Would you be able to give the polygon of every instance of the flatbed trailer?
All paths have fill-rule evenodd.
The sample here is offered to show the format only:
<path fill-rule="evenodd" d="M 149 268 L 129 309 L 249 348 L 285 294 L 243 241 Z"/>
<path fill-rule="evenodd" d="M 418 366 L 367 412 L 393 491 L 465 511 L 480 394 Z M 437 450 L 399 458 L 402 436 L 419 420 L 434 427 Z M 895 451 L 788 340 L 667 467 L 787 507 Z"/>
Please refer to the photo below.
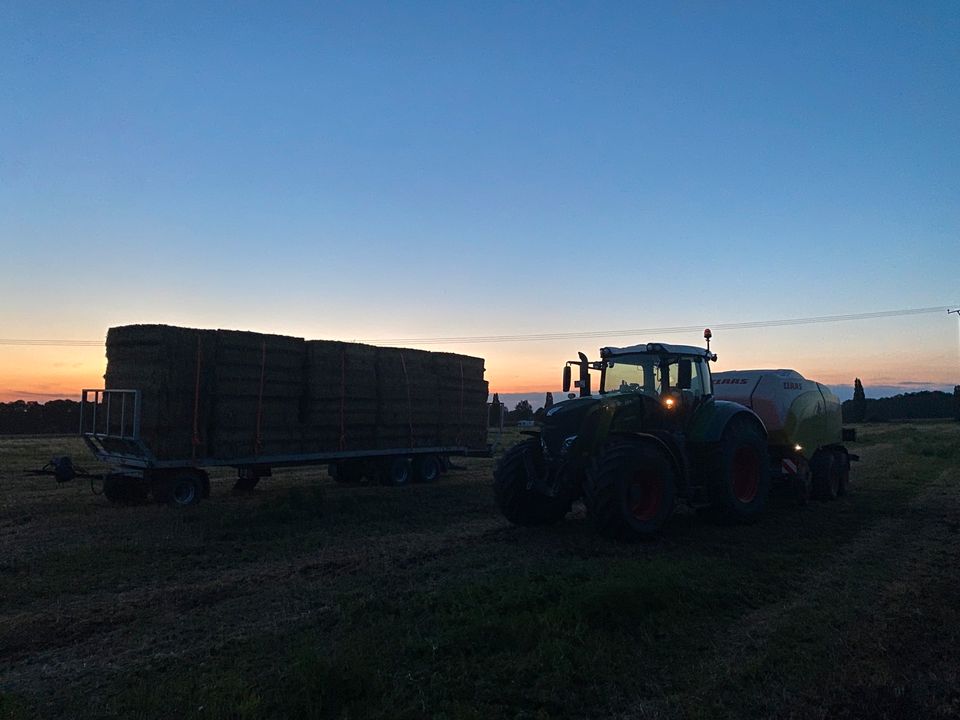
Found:
<path fill-rule="evenodd" d="M 365 477 L 387 485 L 404 485 L 411 481 L 430 482 L 449 467 L 449 457 L 492 457 L 493 446 L 489 443 L 482 449 L 461 444 L 274 454 L 249 454 L 232 457 L 208 457 L 196 452 L 201 443 L 195 443 L 191 457 L 158 458 L 141 435 L 142 392 L 138 389 L 88 388 L 81 390 L 80 435 L 93 456 L 112 467 L 112 471 L 103 476 L 103 494 L 113 502 L 141 502 L 151 495 L 156 501 L 179 505 L 192 505 L 210 495 L 209 477 L 204 468 L 231 467 L 238 470 L 235 490 L 250 491 L 262 477 L 270 477 L 273 468 L 328 465 L 331 476 L 339 482 L 357 482 Z"/>

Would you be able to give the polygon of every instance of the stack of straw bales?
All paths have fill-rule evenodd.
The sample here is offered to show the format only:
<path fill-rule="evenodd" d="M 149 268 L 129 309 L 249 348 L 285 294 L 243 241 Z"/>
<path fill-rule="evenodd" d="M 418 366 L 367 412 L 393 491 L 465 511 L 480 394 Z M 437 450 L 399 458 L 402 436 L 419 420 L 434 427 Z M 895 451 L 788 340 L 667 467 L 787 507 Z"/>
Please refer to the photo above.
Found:
<path fill-rule="evenodd" d="M 434 447 L 466 447 L 479 450 L 486 446 L 487 386 L 482 358 L 330 341 L 317 341 L 247 332 L 200 330 L 154 325 L 115 327 L 108 332 L 106 387 L 142 390 L 142 437 L 158 457 L 165 459 L 210 458 L 221 459 L 350 451 Z"/>

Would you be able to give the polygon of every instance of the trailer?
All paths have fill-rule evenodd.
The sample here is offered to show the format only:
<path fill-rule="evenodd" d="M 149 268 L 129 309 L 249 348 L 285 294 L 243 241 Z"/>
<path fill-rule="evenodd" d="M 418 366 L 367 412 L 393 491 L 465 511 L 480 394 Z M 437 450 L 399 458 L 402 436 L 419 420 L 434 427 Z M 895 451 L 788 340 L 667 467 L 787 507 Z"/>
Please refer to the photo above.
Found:
<path fill-rule="evenodd" d="M 203 330 L 152 325 L 111 328 L 107 337 L 106 387 L 81 390 L 80 435 L 94 457 L 112 466 L 103 483 L 103 493 L 112 502 L 140 502 L 148 498 L 175 505 L 191 505 L 210 495 L 209 468 L 236 468 L 236 491 L 249 491 L 275 468 L 326 465 L 337 482 L 356 482 L 364 478 L 391 485 L 434 481 L 449 465 L 449 457 L 489 457 L 487 388 L 482 359 L 450 354 L 224 330 Z"/>

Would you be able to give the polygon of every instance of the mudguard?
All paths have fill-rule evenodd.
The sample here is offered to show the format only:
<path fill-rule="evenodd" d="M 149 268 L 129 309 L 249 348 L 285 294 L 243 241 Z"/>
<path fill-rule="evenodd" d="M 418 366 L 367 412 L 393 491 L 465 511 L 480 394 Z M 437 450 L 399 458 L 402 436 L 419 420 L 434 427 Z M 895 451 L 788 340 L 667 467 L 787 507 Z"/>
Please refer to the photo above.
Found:
<path fill-rule="evenodd" d="M 716 442 L 720 440 L 726 427 L 732 418 L 739 415 L 749 416 L 757 425 L 766 437 L 766 429 L 763 423 L 756 413 L 744 406 L 734 402 L 721 400 L 713 400 L 703 404 L 696 410 L 688 431 L 687 438 L 689 442 L 697 443 Z"/>

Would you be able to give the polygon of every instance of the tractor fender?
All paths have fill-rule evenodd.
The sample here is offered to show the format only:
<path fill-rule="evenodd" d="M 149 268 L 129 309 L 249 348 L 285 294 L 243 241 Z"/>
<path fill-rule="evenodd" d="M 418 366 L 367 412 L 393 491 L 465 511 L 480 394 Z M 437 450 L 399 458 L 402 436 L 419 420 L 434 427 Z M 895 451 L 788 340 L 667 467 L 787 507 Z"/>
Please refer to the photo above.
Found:
<path fill-rule="evenodd" d="M 756 425 L 766 438 L 767 434 L 765 426 L 757 414 L 745 406 L 731 401 L 713 400 L 702 405 L 697 409 L 690 425 L 687 437 L 690 443 L 710 443 L 720 441 L 727 426 L 734 417 L 744 416 L 750 418 Z"/>
<path fill-rule="evenodd" d="M 668 457 L 676 476 L 678 494 L 685 495 L 689 486 L 688 472 L 682 458 L 682 451 L 669 435 L 662 437 L 655 434 L 642 432 L 613 432 L 609 437 L 628 439 L 647 443 L 653 446 Z"/>

